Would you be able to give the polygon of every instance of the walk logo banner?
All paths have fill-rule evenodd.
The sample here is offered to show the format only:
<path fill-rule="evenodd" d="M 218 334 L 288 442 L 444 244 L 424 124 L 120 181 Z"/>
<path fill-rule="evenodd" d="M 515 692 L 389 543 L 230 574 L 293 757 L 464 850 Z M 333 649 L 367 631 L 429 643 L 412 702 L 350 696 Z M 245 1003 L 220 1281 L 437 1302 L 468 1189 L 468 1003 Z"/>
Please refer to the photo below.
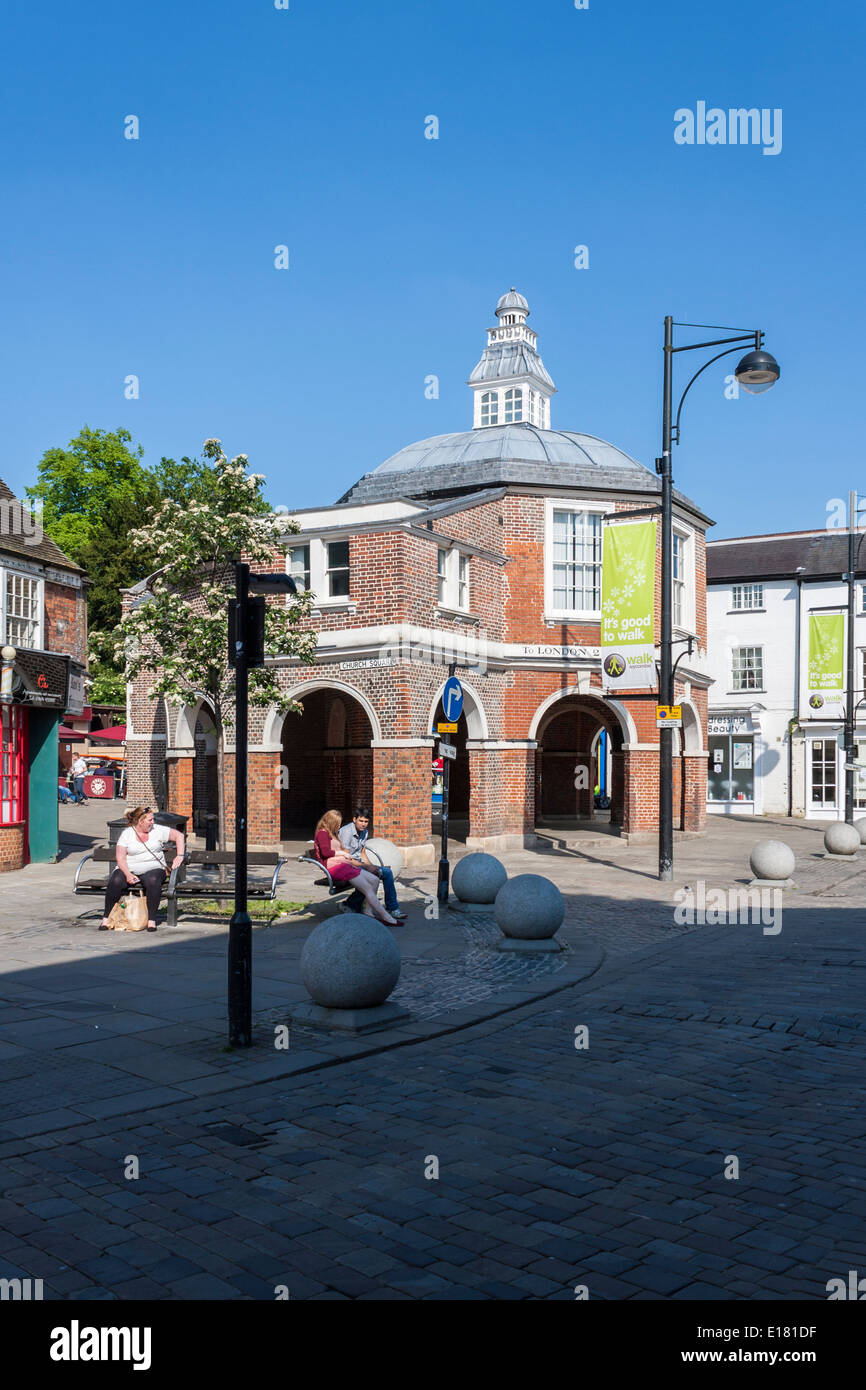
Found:
<path fill-rule="evenodd" d="M 845 614 L 841 613 L 813 613 L 809 615 L 808 668 L 808 704 L 811 715 L 825 714 L 831 717 L 841 717 L 845 685 L 844 677 L 845 625 Z"/>
<path fill-rule="evenodd" d="M 645 522 L 608 524 L 603 527 L 601 645 L 602 676 L 604 692 L 620 689 L 655 689 L 657 682 L 655 661 L 654 616 L 657 524 L 654 518 Z"/>

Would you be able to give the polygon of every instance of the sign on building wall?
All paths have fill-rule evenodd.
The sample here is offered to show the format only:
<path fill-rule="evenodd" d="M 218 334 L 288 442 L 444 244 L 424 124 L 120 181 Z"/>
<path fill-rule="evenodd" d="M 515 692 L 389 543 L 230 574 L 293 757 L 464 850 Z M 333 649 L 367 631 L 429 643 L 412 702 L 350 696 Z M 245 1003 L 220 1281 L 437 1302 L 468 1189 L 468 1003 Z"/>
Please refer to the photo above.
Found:
<path fill-rule="evenodd" d="M 601 637 L 601 652 L 603 689 L 607 692 L 623 689 L 655 689 L 657 682 L 655 659 L 654 626 L 656 523 L 654 519 L 644 522 L 605 525 L 603 543 Z"/>
<path fill-rule="evenodd" d="M 809 618 L 808 669 L 807 681 L 809 714 L 825 714 L 832 718 L 841 717 L 845 683 L 845 615 L 841 613 L 810 613 Z"/>

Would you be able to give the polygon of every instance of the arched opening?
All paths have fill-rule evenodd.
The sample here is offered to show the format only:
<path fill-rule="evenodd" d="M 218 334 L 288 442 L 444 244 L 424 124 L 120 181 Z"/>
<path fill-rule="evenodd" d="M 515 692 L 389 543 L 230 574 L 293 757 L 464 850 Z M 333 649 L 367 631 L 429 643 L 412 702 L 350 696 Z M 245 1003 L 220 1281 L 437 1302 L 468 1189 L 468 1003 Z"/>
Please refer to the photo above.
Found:
<path fill-rule="evenodd" d="M 486 740 L 489 736 L 487 719 L 480 697 L 472 687 L 461 680 L 463 691 L 463 709 L 458 720 L 456 732 L 449 733 L 447 737 L 456 749 L 456 757 L 449 761 L 449 836 L 459 841 L 465 841 L 470 831 L 471 770 L 467 740 Z M 433 749 L 432 784 L 431 831 L 433 835 L 441 834 L 442 786 L 443 761 L 439 755 L 439 742 Z M 442 703 L 443 684 L 430 711 L 429 731 L 437 736 L 439 722 L 447 722 Z"/>
<path fill-rule="evenodd" d="M 218 744 L 217 733 L 212 714 L 208 706 L 201 704 L 196 713 L 193 740 L 194 748 L 193 771 L 193 807 L 192 828 L 195 834 L 204 836 L 208 830 L 208 816 L 218 816 Z"/>
<path fill-rule="evenodd" d="M 602 698 L 576 693 L 568 693 L 554 702 L 537 719 L 536 792 L 536 818 L 539 826 L 569 822 L 591 822 L 596 825 L 622 826 L 624 812 L 623 731 L 615 711 Z M 601 806 L 603 784 L 608 805 Z"/>
<path fill-rule="evenodd" d="M 310 837 L 317 821 L 325 810 L 335 807 L 347 820 L 358 802 L 372 806 L 373 792 L 373 729 L 370 718 L 361 701 L 342 688 L 320 687 L 296 695 L 303 707 L 304 715 L 286 714 L 282 730 L 282 760 L 283 768 L 280 804 L 281 838 L 296 838 L 299 831 Z"/>

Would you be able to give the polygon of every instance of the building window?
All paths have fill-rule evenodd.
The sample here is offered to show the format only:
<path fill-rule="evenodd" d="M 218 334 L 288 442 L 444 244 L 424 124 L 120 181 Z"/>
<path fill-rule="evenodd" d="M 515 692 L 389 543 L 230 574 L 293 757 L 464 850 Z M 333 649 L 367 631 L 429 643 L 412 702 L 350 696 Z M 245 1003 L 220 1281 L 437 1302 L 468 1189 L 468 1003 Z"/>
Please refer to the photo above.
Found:
<path fill-rule="evenodd" d="M 674 531 L 672 539 L 673 543 L 672 554 L 672 621 L 674 626 L 682 629 L 686 626 L 687 609 L 686 602 L 686 537 Z"/>
<path fill-rule="evenodd" d="M 306 591 L 310 590 L 310 548 L 308 544 L 291 547 L 289 551 L 289 573 L 295 581 L 298 588 Z"/>
<path fill-rule="evenodd" d="M 835 738 L 811 740 L 811 804 L 824 808 L 832 808 L 836 807 L 837 787 L 837 742 Z"/>
<path fill-rule="evenodd" d="M 732 593 L 732 606 L 735 610 L 758 609 L 763 608 L 763 584 L 743 584 L 733 586 Z"/>
<path fill-rule="evenodd" d="M 326 569 L 327 593 L 329 598 L 342 597 L 348 597 L 350 593 L 349 560 L 349 542 L 345 541 L 326 543 Z"/>
<path fill-rule="evenodd" d="M 861 598 L 861 613 L 866 614 L 866 584 L 862 585 L 860 590 Z"/>
<path fill-rule="evenodd" d="M 543 395 L 539 394 L 537 411 L 539 427 L 545 427 L 546 421 L 546 399 Z"/>
<path fill-rule="evenodd" d="M 498 410 L 498 393 L 492 392 L 487 392 L 482 395 L 481 402 L 481 422 L 482 426 L 496 425 L 498 422 L 499 411 Z"/>
<path fill-rule="evenodd" d="M 24 802 L 25 772 L 24 727 L 23 722 L 24 712 L 20 707 L 4 705 L 0 707 L 0 825 L 7 826 L 19 823 L 25 819 Z"/>
<path fill-rule="evenodd" d="M 602 518 L 600 513 L 554 510 L 553 515 L 553 609 L 559 612 L 596 612 L 600 611 Z"/>
<path fill-rule="evenodd" d="M 455 549 L 448 550 L 440 547 L 438 551 L 438 603 L 444 607 L 468 612 L 469 606 L 469 556 Z"/>
<path fill-rule="evenodd" d="M 12 571 L 7 571 L 4 588 L 5 596 L 5 643 L 18 648 L 37 649 L 41 646 L 41 580 Z"/>
<path fill-rule="evenodd" d="M 522 388 L 511 388 L 505 392 L 505 423 L 519 422 L 523 420 L 523 393 Z"/>
<path fill-rule="evenodd" d="M 458 553 L 458 562 L 457 601 L 457 607 L 462 610 L 468 610 L 469 602 L 469 558 L 466 554 Z"/>
<path fill-rule="evenodd" d="M 442 605 L 446 604 L 447 594 L 447 571 L 448 551 L 443 548 L 439 548 L 437 553 L 438 597 L 438 603 Z"/>
<path fill-rule="evenodd" d="M 762 657 L 762 647 L 741 647 L 732 649 L 732 666 L 733 690 L 738 691 L 761 690 L 763 686 Z"/>

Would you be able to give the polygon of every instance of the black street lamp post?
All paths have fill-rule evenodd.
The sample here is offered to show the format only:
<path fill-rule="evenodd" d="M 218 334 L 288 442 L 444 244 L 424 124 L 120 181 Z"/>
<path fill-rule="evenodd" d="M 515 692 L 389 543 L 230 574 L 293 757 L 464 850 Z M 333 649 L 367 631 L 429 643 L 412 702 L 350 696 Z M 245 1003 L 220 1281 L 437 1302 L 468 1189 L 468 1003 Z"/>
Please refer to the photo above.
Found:
<path fill-rule="evenodd" d="M 770 388 L 779 379 L 780 369 L 775 359 L 762 348 L 764 334 L 759 330 L 752 331 L 729 329 L 716 325 L 675 323 L 672 316 L 666 316 L 664 343 L 663 421 L 663 447 L 661 457 L 655 462 L 662 481 L 661 514 L 662 529 L 661 632 L 659 703 L 674 705 L 674 683 L 672 619 L 673 542 L 672 513 L 672 444 L 680 442 L 680 417 L 685 398 L 697 377 L 721 357 L 742 349 L 743 344 L 751 342 L 755 345 L 738 364 L 735 375 L 740 385 L 751 394 L 758 394 Z M 673 868 L 673 727 L 664 724 L 660 730 L 659 813 L 659 880 L 671 881 Z M 673 353 L 709 348 L 722 345 L 725 349 L 711 358 L 692 375 L 680 398 L 675 421 L 673 415 Z M 674 345 L 674 327 L 717 329 L 737 336 L 681 345 Z"/>
<path fill-rule="evenodd" d="M 236 596 L 229 612 L 229 660 L 236 674 L 235 828 L 235 904 L 229 928 L 228 955 L 228 1000 L 229 1044 L 233 1047 L 249 1047 L 252 1042 L 252 925 L 248 910 L 248 740 L 249 670 L 264 665 L 265 594 L 296 594 L 296 583 L 288 574 L 251 574 L 249 564 L 238 562 L 235 566 Z"/>

